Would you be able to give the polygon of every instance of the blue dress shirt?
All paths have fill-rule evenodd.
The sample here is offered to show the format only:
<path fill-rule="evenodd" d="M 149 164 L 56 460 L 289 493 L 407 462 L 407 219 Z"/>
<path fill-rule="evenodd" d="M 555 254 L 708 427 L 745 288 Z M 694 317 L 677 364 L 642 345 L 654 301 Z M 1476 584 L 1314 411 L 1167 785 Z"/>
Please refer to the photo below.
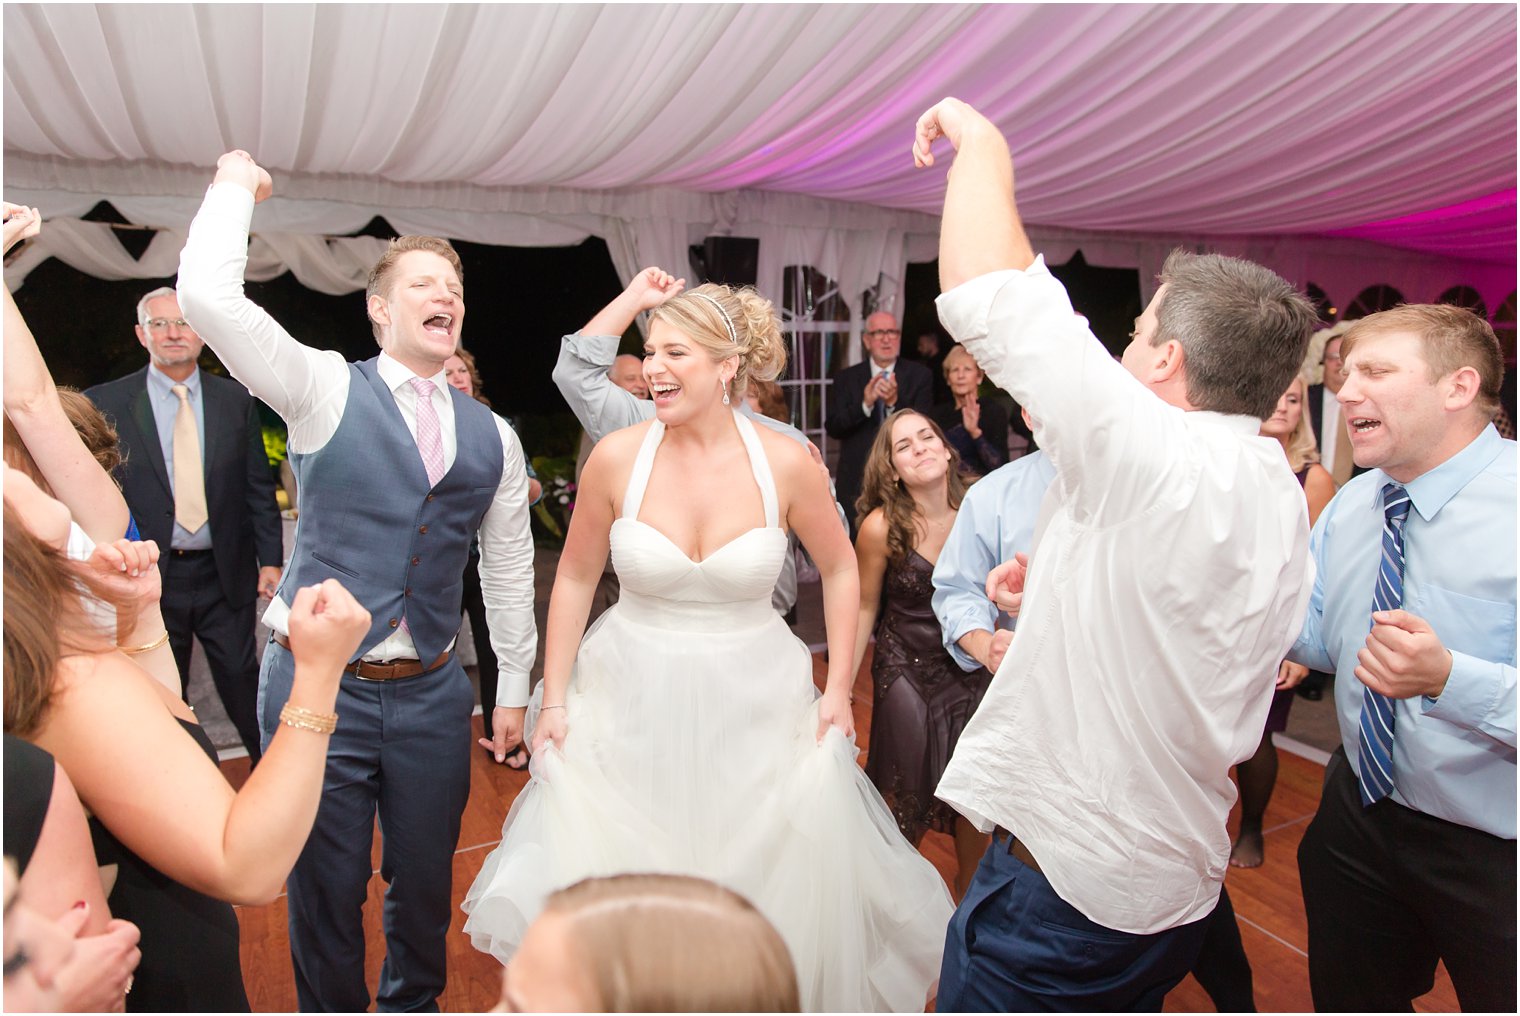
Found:
<path fill-rule="evenodd" d="M 147 388 L 171 490 L 174 491 L 175 477 L 173 442 L 174 423 L 181 403 L 171 388 L 177 383 L 159 370 L 156 366 L 150 365 L 147 372 Z M 211 550 L 212 542 L 209 520 L 192 534 L 175 519 L 170 547 L 182 550 Z M 200 373 L 197 367 L 183 383 L 187 389 L 187 398 L 195 414 L 203 469 L 205 454 L 205 433 L 204 406 Z"/>
<path fill-rule="evenodd" d="M 1055 467 L 1043 452 L 1032 453 L 997 468 L 969 487 L 934 569 L 932 608 L 940 624 L 945 647 L 962 669 L 971 672 L 982 665 L 958 646 L 958 640 L 972 630 L 1012 629 L 1014 620 L 996 608 L 985 592 L 987 574 L 997 565 L 1030 550 L 1042 500 L 1055 475 Z"/>
<path fill-rule="evenodd" d="M 1438 700 L 1423 696 L 1395 701 L 1393 799 L 1410 808 L 1512 840 L 1516 835 L 1516 445 L 1489 426 L 1461 452 L 1405 485 L 1413 507 L 1405 527 L 1404 610 L 1426 620 L 1452 656 L 1453 670 Z M 1311 668 L 1336 672 L 1336 707 L 1344 745 L 1354 773 L 1358 771 L 1358 725 L 1365 687 L 1353 674 L 1370 628 L 1375 577 L 1381 555 L 1382 491 L 1391 478 L 1376 468 L 1350 480 L 1325 509 L 1313 530 L 1310 546 L 1317 573 L 1305 626 L 1289 657 Z"/>

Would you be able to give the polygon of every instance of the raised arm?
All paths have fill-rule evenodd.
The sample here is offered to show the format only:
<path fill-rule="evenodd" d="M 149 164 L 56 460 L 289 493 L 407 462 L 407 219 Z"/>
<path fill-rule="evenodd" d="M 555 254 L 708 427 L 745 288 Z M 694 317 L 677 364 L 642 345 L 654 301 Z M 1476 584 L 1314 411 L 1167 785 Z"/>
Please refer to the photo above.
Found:
<path fill-rule="evenodd" d="M 217 174 L 192 224 L 181 256 L 177 293 L 182 312 L 198 334 L 211 346 L 232 375 L 288 422 L 290 449 L 305 452 L 322 446 L 336 429 L 346 397 L 349 373 L 340 353 L 314 349 L 300 343 L 244 294 L 244 280 L 250 224 L 254 203 L 269 195 L 269 177 L 245 152 L 231 152 L 219 159 Z"/>
<path fill-rule="evenodd" d="M 1014 174 L 1008 146 L 999 129 L 965 102 L 947 97 L 922 115 L 916 125 L 913 154 L 917 167 L 933 166 L 935 159 L 931 149 L 936 138 L 945 137 L 957 153 L 950 171 L 942 221 L 939 265 L 941 288 L 944 293 L 976 277 L 999 270 L 1027 268 L 1036 257 L 1018 214 L 1014 198 Z"/>
<path fill-rule="evenodd" d="M 564 337 L 552 377 L 579 422 L 594 444 L 613 431 L 653 417 L 653 404 L 613 384 L 608 373 L 614 362 L 621 337 L 639 313 L 656 307 L 680 293 L 686 282 L 652 266 L 638 273 L 623 292 L 593 317 L 578 333 Z"/>
<path fill-rule="evenodd" d="M 169 694 L 157 691 L 123 656 L 108 654 L 68 657 L 62 667 L 53 705 L 36 739 L 71 774 L 82 801 L 119 840 L 154 867 L 191 888 L 234 903 L 259 904 L 275 898 L 308 837 L 321 794 L 329 735 L 281 722 L 262 760 L 236 794 L 215 765 L 176 722 Z M 288 704 L 311 715 L 332 714 L 343 669 L 369 625 L 369 614 L 334 580 L 299 590 L 291 609 L 290 637 L 296 668 Z M 112 750 L 100 751 L 101 719 L 110 716 Z"/>
<path fill-rule="evenodd" d="M 3 376 L 4 410 L 52 493 L 69 508 L 76 522 L 96 543 L 118 539 L 125 535 L 131 514 L 120 490 L 85 445 L 60 403 L 56 385 L 8 287 L 4 291 L 4 365 Z M 15 242 L 38 231 L 41 220 L 36 210 L 4 204 L 4 249 L 8 252 Z"/>

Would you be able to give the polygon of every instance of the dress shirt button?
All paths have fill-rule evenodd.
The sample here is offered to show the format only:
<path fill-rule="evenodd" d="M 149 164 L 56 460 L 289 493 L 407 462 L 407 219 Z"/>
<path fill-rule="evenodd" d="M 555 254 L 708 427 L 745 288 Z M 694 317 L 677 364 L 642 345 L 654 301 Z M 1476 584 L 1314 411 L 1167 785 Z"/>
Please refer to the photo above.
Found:
<path fill-rule="evenodd" d="M 398 619 L 394 618 L 390 618 L 388 622 L 389 627 L 394 629 L 398 627 L 399 623 Z"/>
<path fill-rule="evenodd" d="M 424 524 L 420 526 L 418 530 L 420 534 L 426 534 L 428 531 L 428 526 Z"/>
<path fill-rule="evenodd" d="M 415 556 L 411 558 L 411 565 L 415 566 L 420 564 L 420 557 Z"/>

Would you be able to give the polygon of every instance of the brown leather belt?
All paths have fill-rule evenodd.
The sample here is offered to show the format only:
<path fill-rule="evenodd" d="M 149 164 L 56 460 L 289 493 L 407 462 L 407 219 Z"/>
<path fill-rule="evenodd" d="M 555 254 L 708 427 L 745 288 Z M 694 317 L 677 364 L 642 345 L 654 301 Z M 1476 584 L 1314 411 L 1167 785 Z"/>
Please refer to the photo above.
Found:
<path fill-rule="evenodd" d="M 1007 850 L 1009 854 L 1036 872 L 1042 873 L 1042 869 L 1032 853 L 1028 849 L 1014 834 L 1001 827 L 996 827 L 994 835 L 998 837 L 1007 837 L 1008 841 Z"/>
<path fill-rule="evenodd" d="M 437 669 L 447 663 L 453 652 L 452 648 L 443 653 L 431 663 L 425 666 L 418 659 L 401 659 L 384 662 L 355 661 L 347 665 L 343 670 L 362 680 L 375 681 L 393 681 L 419 676 Z M 273 641 L 289 651 L 290 647 L 288 637 L 275 631 L 272 635 Z"/>

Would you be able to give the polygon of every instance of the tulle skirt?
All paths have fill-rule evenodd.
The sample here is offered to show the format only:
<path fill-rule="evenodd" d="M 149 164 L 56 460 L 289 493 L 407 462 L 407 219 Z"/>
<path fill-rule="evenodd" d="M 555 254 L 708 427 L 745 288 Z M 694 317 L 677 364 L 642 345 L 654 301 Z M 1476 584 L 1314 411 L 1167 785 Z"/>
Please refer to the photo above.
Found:
<path fill-rule="evenodd" d="M 941 876 L 902 836 L 882 800 L 855 762 L 856 749 L 835 729 L 819 745 L 811 656 L 773 611 L 746 627 L 699 631 L 651 627 L 618 605 L 602 616 L 583 642 L 566 700 L 569 729 L 562 752 L 550 746 L 531 761 L 532 777 L 506 817 L 501 843 L 487 859 L 463 904 L 473 945 L 504 960 L 510 957 L 549 893 L 588 876 L 628 872 L 670 872 L 704 876 L 743 894 L 773 922 L 792 952 L 805 1009 L 812 1011 L 921 1011 L 935 984 L 952 903 Z"/>

